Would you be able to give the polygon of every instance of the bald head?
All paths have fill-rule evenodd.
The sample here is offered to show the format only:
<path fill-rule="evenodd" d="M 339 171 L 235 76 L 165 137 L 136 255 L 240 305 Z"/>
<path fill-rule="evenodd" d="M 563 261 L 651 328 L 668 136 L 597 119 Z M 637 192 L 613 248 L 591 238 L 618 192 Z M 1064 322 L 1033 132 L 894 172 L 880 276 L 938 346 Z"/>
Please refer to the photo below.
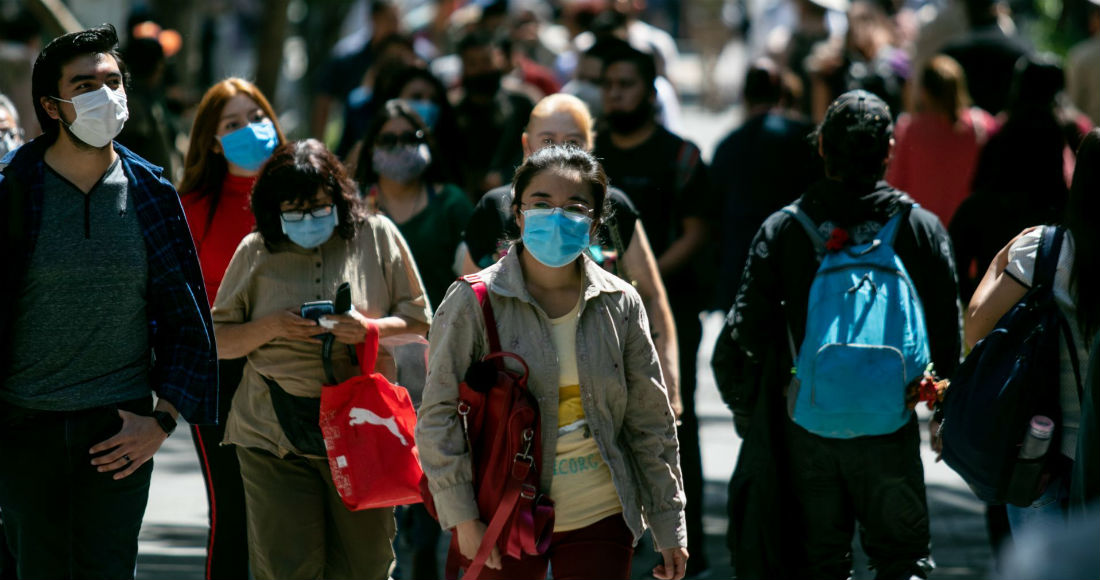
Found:
<path fill-rule="evenodd" d="M 525 157 L 544 147 L 553 144 L 564 144 L 573 145 L 588 151 L 592 149 L 592 119 L 587 107 L 580 99 L 571 95 L 558 93 L 546 97 L 539 101 L 533 109 L 525 132 L 522 138 Z"/>

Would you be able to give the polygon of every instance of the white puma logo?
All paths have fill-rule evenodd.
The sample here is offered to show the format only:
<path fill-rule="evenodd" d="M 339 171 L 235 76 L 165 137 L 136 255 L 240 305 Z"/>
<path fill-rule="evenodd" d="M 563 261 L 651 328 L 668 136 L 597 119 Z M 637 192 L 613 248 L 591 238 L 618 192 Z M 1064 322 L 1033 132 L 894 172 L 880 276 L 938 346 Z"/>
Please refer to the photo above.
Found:
<path fill-rule="evenodd" d="M 393 435 L 399 439 L 403 446 L 409 446 L 406 438 L 399 432 L 395 417 L 382 418 L 370 410 L 356 407 L 353 407 L 349 413 L 351 418 L 349 425 L 354 426 L 366 423 L 386 427 Z"/>

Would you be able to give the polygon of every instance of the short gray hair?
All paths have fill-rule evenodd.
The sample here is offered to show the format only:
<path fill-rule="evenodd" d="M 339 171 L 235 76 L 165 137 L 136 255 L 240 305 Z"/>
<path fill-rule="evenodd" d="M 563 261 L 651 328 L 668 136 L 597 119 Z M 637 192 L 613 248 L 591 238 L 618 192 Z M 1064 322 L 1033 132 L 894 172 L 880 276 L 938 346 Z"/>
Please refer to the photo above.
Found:
<path fill-rule="evenodd" d="M 21 127 L 19 113 L 11 99 L 2 93 L 0 93 L 0 107 L 5 108 L 10 112 L 16 125 Z"/>

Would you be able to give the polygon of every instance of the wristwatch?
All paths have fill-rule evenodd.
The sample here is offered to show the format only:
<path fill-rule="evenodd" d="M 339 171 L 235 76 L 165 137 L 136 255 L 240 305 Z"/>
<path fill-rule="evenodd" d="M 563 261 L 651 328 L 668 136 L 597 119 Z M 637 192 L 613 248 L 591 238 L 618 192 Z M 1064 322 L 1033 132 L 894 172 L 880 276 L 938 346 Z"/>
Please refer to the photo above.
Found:
<path fill-rule="evenodd" d="M 177 421 L 173 418 L 171 414 L 166 411 L 157 410 L 152 413 L 152 417 L 156 420 L 159 426 L 169 435 L 171 435 L 177 426 Z"/>

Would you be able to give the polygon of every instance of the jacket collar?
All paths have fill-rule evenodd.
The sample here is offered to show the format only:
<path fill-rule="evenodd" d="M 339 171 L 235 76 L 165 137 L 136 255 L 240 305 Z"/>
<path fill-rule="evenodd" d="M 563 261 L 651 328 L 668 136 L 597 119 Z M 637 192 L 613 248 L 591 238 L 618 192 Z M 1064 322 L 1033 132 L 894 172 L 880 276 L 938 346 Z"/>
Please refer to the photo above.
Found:
<path fill-rule="evenodd" d="M 39 163 L 44 163 L 44 156 L 46 151 L 58 138 L 58 132 L 44 133 L 36 138 L 11 151 L 0 160 L 0 170 L 11 175 L 18 175 L 26 171 L 31 170 Z M 143 169 L 159 179 L 162 175 L 164 169 L 150 163 L 116 141 L 112 143 L 115 151 L 126 167 Z"/>
<path fill-rule="evenodd" d="M 519 258 L 519 254 L 522 249 L 522 242 L 517 242 L 512 244 L 504 257 L 481 273 L 491 291 L 497 295 L 509 297 L 533 304 L 534 300 L 527 291 Z M 603 293 L 611 293 L 622 292 L 622 288 L 616 285 L 617 278 L 603 269 L 586 254 L 582 253 L 584 273 L 583 282 L 583 300 L 588 301 Z"/>

